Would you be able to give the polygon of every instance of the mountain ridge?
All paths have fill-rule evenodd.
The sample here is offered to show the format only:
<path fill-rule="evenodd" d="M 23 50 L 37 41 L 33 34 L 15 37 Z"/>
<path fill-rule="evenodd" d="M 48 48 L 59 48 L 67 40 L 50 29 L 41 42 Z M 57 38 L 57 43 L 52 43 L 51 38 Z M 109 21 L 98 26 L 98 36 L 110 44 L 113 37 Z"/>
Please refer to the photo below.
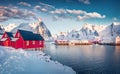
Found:
<path fill-rule="evenodd" d="M 81 29 L 77 30 L 72 30 L 69 32 L 64 32 L 54 37 L 55 41 L 56 39 L 60 40 L 58 39 L 63 40 L 65 39 L 68 40 L 80 39 L 85 40 L 83 39 L 92 40 L 97 40 L 95 39 L 104 40 L 108 40 L 106 41 L 114 39 L 118 36 L 120 36 L 120 23 L 118 22 L 113 22 L 112 24 L 108 25 L 97 25 L 87 24 L 83 25 Z"/>
<path fill-rule="evenodd" d="M 46 26 L 43 21 L 39 18 L 37 22 L 31 23 L 22 23 L 17 26 L 14 24 L 9 24 L 9 25 L 5 27 L 5 31 L 11 32 L 14 33 L 19 29 L 23 30 L 32 31 L 34 33 L 41 34 L 42 36 L 45 40 L 49 40 L 51 37 L 51 33 Z"/>

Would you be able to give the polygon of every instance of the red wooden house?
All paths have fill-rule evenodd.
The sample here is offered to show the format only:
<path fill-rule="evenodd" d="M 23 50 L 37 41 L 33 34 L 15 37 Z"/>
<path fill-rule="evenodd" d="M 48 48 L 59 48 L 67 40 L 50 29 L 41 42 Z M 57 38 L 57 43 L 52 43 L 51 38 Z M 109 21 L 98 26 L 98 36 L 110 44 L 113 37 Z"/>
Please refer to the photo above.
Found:
<path fill-rule="evenodd" d="M 18 30 L 15 35 L 13 39 L 12 38 L 12 42 L 11 46 L 15 48 L 21 48 L 25 49 L 30 48 L 43 48 L 44 46 L 44 41 L 43 37 L 39 34 L 34 34 L 33 32 L 22 30 Z"/>
<path fill-rule="evenodd" d="M 0 45 L 5 46 L 11 46 L 11 41 L 13 37 L 12 33 L 8 32 L 5 32 L 0 40 Z"/>
<path fill-rule="evenodd" d="M 2 42 L 0 42 L 2 46 L 11 46 L 15 48 L 21 48 L 25 49 L 32 48 L 43 48 L 44 46 L 44 41 L 43 37 L 39 34 L 34 34 L 33 32 L 22 30 L 18 30 L 15 35 L 14 38 L 12 34 L 12 33 L 5 32 L 2 37 L 0 41 Z"/>

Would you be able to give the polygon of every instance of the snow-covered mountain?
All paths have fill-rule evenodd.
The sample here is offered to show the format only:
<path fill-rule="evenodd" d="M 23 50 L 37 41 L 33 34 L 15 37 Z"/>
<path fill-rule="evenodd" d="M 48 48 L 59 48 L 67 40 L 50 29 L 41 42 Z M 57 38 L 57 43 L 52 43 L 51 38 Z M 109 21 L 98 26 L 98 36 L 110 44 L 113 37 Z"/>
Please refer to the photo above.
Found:
<path fill-rule="evenodd" d="M 40 34 L 44 37 L 45 40 L 49 40 L 51 37 L 51 33 L 50 32 L 42 20 L 40 18 L 37 20 L 39 21 L 31 24 L 32 23 L 22 23 L 17 26 L 15 24 L 11 24 L 6 27 L 5 29 L 6 31 L 10 31 L 14 33 L 19 29 L 24 30 L 31 31 L 35 33 Z"/>
<path fill-rule="evenodd" d="M 116 36 L 120 36 L 120 23 L 119 22 L 115 22 L 110 25 L 96 25 L 88 24 L 82 25 L 84 26 L 80 29 L 78 30 L 73 30 L 69 32 L 64 33 L 66 32 L 60 34 L 56 36 L 56 39 L 68 39 L 66 40 L 75 39 L 82 39 L 93 40 L 97 39 L 102 40 L 106 41 L 105 40 L 109 41 L 113 41 L 113 38 L 114 40 Z"/>
<path fill-rule="evenodd" d="M 120 22 L 115 22 L 111 24 L 111 35 L 114 36 L 120 36 Z"/>
<path fill-rule="evenodd" d="M 0 25 L 0 38 L 1 38 L 3 33 L 5 32 L 4 28 Z"/>
<path fill-rule="evenodd" d="M 17 28 L 16 24 L 11 24 L 7 25 L 5 28 L 4 26 L 5 31 L 9 32 L 15 28 L 16 26 Z"/>
<path fill-rule="evenodd" d="M 0 26 L 0 39 L 1 37 L 1 36 L 5 31 L 4 27 L 1 25 Z"/>

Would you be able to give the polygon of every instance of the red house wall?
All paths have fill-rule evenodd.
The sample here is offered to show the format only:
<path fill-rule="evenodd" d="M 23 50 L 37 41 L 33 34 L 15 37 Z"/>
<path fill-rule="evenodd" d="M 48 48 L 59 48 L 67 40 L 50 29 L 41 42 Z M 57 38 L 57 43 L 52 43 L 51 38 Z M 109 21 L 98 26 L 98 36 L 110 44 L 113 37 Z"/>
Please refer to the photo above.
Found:
<path fill-rule="evenodd" d="M 24 45 L 25 44 L 24 40 L 21 39 L 23 38 L 19 38 L 17 41 L 13 42 L 11 43 L 13 43 L 12 47 L 17 48 L 25 48 Z"/>
<path fill-rule="evenodd" d="M 8 35 L 5 33 L 7 32 L 5 32 L 2 37 L 2 38 L 6 38 L 5 35 L 6 35 L 8 39 Z"/>
<path fill-rule="evenodd" d="M 7 32 L 5 32 L 2 37 L 1 39 L 6 38 L 8 38 L 4 41 L 1 41 L 0 45 L 1 44 L 3 46 L 11 46 L 11 41 L 7 34 L 5 33 Z"/>
<path fill-rule="evenodd" d="M 43 47 L 44 47 L 44 40 L 40 41 L 42 42 L 40 46 Z"/>
<path fill-rule="evenodd" d="M 14 38 L 20 38 L 17 40 L 12 42 L 12 47 L 17 48 L 25 48 L 24 43 L 25 45 L 25 42 L 19 32 L 17 30 L 17 32 Z"/>
<path fill-rule="evenodd" d="M 29 43 L 29 45 L 27 45 L 27 41 L 25 41 L 25 48 L 43 48 L 44 46 L 44 41 L 41 41 L 41 44 L 40 41 L 35 40 L 37 41 L 34 40 L 30 40 Z M 35 41 L 35 44 L 33 44 L 33 41 Z"/>
<path fill-rule="evenodd" d="M 1 41 L 1 45 L 4 46 L 11 46 L 11 42 L 10 39 L 8 39 L 4 41 Z"/>
<path fill-rule="evenodd" d="M 4 46 L 11 46 L 17 49 L 17 48 L 21 48 L 25 49 L 30 48 L 43 48 L 44 46 L 44 40 L 39 41 L 41 40 L 27 40 L 29 41 L 29 45 L 27 45 L 27 41 L 24 40 L 20 34 L 19 31 L 17 31 L 14 38 L 19 38 L 15 41 L 11 41 L 11 39 L 7 36 L 6 32 L 4 33 L 1 39 L 3 38 L 7 38 L 7 40 L 3 41 L 0 42 L 1 45 Z M 34 45 L 33 42 L 33 41 L 35 41 Z M 6 35 L 6 36 L 5 37 L 5 35 Z"/>
<path fill-rule="evenodd" d="M 17 41 L 13 42 L 12 41 L 12 46 L 15 48 L 21 48 L 25 49 L 30 48 L 43 48 L 44 46 L 44 41 L 41 41 L 41 45 L 39 40 L 29 40 L 25 41 L 27 40 L 24 40 L 18 31 L 17 32 L 15 36 L 15 38 L 19 38 Z M 27 41 L 30 41 L 29 42 L 29 45 L 27 45 Z M 33 44 L 33 41 L 35 41 L 35 44 Z"/>

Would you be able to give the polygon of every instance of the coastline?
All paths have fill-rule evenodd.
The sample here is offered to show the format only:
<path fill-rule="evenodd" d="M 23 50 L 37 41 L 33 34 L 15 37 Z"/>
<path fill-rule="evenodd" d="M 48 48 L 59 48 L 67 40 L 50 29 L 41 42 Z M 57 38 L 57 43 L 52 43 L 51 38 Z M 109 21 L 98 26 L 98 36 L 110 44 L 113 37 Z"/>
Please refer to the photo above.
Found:
<path fill-rule="evenodd" d="M 0 46 L 1 57 L 0 58 L 1 59 L 0 66 L 0 73 L 3 74 L 9 73 L 10 74 L 22 74 L 20 73 L 25 74 L 23 73 L 27 74 L 25 73 L 34 74 L 49 74 L 47 73 L 52 74 L 76 74 L 76 72 L 71 68 L 67 66 L 63 65 L 60 63 L 56 61 L 51 60 L 50 57 L 51 56 L 46 55 L 41 51 L 26 51 L 22 49 L 17 49 L 17 50 L 13 48 L 9 47 L 2 47 Z"/>

